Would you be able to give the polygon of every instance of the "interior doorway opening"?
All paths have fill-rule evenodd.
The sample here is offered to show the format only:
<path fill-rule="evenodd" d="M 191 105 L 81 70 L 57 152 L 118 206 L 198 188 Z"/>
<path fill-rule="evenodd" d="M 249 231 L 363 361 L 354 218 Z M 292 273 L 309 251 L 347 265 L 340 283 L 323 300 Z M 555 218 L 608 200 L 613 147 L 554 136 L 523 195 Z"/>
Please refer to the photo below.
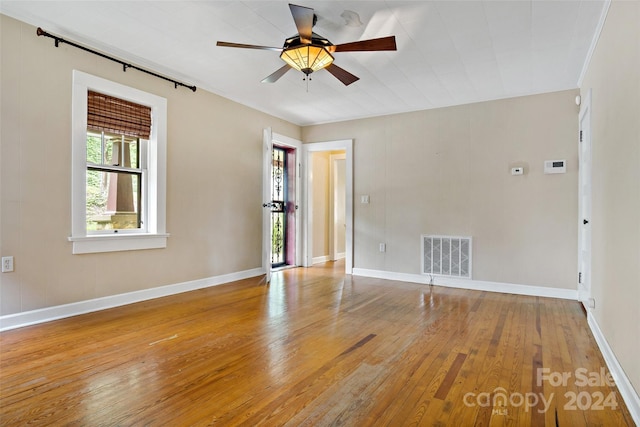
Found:
<path fill-rule="evenodd" d="M 312 152 L 311 157 L 310 172 L 313 177 L 311 188 L 313 226 L 311 232 L 313 233 L 312 260 L 313 265 L 330 261 L 336 261 L 346 257 L 346 205 L 346 150 L 331 150 Z"/>
<path fill-rule="evenodd" d="M 327 206 L 325 202 L 315 200 L 314 190 L 317 179 L 325 179 L 318 175 L 314 167 L 314 155 L 321 152 L 320 157 L 329 156 L 334 153 L 344 157 L 344 163 L 339 166 L 343 171 L 343 175 L 340 179 L 344 179 L 344 195 L 340 194 L 339 198 L 344 204 L 344 219 L 342 223 L 344 234 L 336 237 L 334 241 L 344 241 L 344 253 L 340 246 L 335 257 L 341 260 L 344 256 L 344 263 L 338 263 L 344 266 L 345 274 L 352 274 L 353 268 L 353 139 L 312 143 L 307 143 L 303 145 L 304 152 L 303 159 L 304 172 L 303 177 L 303 204 L 304 208 L 303 225 L 304 234 L 303 255 L 303 266 L 310 267 L 326 258 L 327 262 L 331 257 L 330 252 L 323 246 L 328 239 L 320 239 L 323 247 L 321 251 L 313 250 L 317 246 L 315 230 L 318 226 L 317 221 L 323 221 L 322 216 L 318 214 L 316 205 Z M 329 182 L 328 175 L 325 182 Z"/>

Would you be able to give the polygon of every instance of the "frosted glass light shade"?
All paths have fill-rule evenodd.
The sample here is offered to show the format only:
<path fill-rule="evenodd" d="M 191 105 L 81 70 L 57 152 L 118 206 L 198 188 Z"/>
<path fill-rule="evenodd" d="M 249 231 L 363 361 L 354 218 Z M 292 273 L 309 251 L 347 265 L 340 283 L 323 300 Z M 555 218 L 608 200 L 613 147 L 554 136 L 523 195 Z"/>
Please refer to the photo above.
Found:
<path fill-rule="evenodd" d="M 307 75 L 313 72 L 328 66 L 333 62 L 334 58 L 324 47 L 311 45 L 305 45 L 286 49 L 285 49 L 279 57 L 294 69 L 301 71 Z"/>

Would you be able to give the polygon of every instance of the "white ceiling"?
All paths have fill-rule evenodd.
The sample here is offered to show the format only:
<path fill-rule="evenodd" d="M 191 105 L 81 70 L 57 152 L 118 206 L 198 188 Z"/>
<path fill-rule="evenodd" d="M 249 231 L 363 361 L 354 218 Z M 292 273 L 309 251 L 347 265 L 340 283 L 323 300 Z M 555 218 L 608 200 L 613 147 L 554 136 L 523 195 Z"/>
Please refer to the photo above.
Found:
<path fill-rule="evenodd" d="M 297 32 L 286 1 L 17 1 L 1 0 L 0 12 L 44 29 L 48 32 L 102 51 L 300 125 L 331 122 L 576 88 L 601 17 L 606 0 L 539 1 L 335 1 L 291 0 L 296 4 L 314 8 L 319 19 L 313 30 L 336 44 L 391 35 L 396 35 L 398 52 L 344 52 L 334 54 L 337 65 L 360 77 L 359 81 L 346 87 L 325 70 L 312 74 L 308 89 L 302 73 L 291 70 L 275 84 L 259 82 L 284 64 L 275 51 L 216 47 L 216 40 L 281 47 L 285 39 Z M 340 15 L 346 10 L 357 12 L 363 25 L 359 27 L 348 26 Z"/>

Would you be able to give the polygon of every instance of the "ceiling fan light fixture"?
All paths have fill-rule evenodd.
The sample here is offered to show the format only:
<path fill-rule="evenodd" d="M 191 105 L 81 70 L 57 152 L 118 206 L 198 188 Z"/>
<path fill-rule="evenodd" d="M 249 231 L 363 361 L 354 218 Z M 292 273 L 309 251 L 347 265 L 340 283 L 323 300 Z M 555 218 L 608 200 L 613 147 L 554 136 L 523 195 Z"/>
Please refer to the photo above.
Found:
<path fill-rule="evenodd" d="M 280 58 L 293 68 L 308 75 L 315 71 L 325 68 L 332 64 L 334 60 L 333 56 L 323 47 L 309 44 L 288 48 L 282 51 Z"/>
<path fill-rule="evenodd" d="M 286 64 L 261 81 L 265 83 L 274 83 L 292 68 L 303 73 L 307 76 L 316 71 L 324 68 L 346 86 L 360 79 L 354 75 L 334 64 L 333 52 L 397 51 L 395 36 L 390 36 L 373 39 L 363 40 L 334 45 L 327 39 L 313 32 L 313 27 L 317 18 L 312 8 L 289 4 L 290 11 L 299 33 L 286 39 L 282 48 L 276 48 L 267 46 L 233 43 L 218 41 L 216 45 L 231 47 L 252 49 L 275 50 L 280 51 L 280 57 Z M 354 12 L 346 11 L 342 14 L 347 23 L 360 24 L 360 17 Z"/>

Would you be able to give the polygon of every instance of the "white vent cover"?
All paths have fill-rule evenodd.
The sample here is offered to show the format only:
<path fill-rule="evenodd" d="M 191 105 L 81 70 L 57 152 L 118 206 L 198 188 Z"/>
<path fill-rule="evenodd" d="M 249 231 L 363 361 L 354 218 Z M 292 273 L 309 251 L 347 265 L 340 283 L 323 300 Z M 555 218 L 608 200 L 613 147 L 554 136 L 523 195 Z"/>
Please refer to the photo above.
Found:
<path fill-rule="evenodd" d="M 421 235 L 422 248 L 421 252 L 422 258 L 422 274 L 454 277 L 471 278 L 472 256 L 472 237 L 453 236 Z"/>

